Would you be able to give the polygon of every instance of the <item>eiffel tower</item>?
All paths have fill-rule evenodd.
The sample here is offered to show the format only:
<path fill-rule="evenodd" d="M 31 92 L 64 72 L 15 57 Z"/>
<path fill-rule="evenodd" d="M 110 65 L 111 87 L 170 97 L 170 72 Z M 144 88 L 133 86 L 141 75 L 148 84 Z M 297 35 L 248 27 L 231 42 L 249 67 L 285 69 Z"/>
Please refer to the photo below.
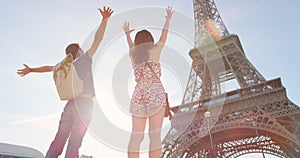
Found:
<path fill-rule="evenodd" d="M 195 34 L 195 48 L 190 50 L 189 54 L 192 60 L 192 66 L 185 93 L 181 105 L 171 108 L 175 115 L 171 122 L 171 127 L 163 141 L 162 157 L 167 158 L 232 158 L 251 153 L 261 153 L 262 157 L 268 154 L 284 158 L 300 158 L 300 108 L 287 98 L 286 91 L 279 77 L 268 81 L 260 74 L 247 58 L 237 35 L 230 34 L 224 24 L 213 0 L 194 0 Z M 207 31 L 206 22 L 210 20 L 214 21 L 219 29 L 221 35 L 221 39 L 214 41 L 211 36 Z M 223 90 L 226 84 L 231 81 L 235 81 L 239 87 L 235 90 L 227 92 Z"/>

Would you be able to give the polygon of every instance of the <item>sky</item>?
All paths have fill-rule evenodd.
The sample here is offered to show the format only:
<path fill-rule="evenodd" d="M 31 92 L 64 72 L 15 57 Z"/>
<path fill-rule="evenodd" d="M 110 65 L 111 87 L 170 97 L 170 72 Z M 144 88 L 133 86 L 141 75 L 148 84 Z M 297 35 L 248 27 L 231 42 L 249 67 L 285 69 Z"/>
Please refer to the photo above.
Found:
<path fill-rule="evenodd" d="M 175 30 L 175 26 L 187 28 L 186 32 L 193 33 L 193 24 L 189 22 L 193 20 L 193 7 L 192 0 L 128 0 L 121 3 L 117 0 L 51 0 L 46 1 L 28 0 L 0 0 L 0 24 L 1 72 L 2 72 L 0 93 L 1 97 L 0 126 L 0 142 L 27 146 L 35 148 L 45 154 L 56 132 L 60 115 L 66 102 L 59 100 L 52 77 L 52 73 L 40 74 L 30 74 L 22 78 L 15 73 L 17 69 L 23 68 L 22 64 L 25 63 L 32 67 L 44 65 L 53 65 L 63 58 L 66 45 L 72 42 L 82 43 L 83 48 L 89 47 L 91 37 L 101 18 L 96 8 L 106 5 L 111 7 L 114 11 L 107 28 L 105 39 L 101 54 L 94 61 L 95 78 L 96 98 L 98 109 L 104 113 L 110 123 L 123 130 L 126 134 L 130 133 L 131 124 L 129 115 L 126 111 L 126 107 L 115 106 L 119 103 L 112 103 L 106 98 L 117 97 L 113 93 L 121 88 L 116 85 L 112 86 L 116 81 L 115 67 L 122 67 L 122 62 L 127 60 L 126 55 L 127 47 L 125 38 L 122 34 L 121 21 L 129 20 L 134 28 L 140 29 L 144 23 L 150 22 L 159 23 L 148 28 L 153 31 L 155 40 L 159 38 L 159 25 L 163 23 L 164 8 L 171 4 L 175 10 L 174 19 L 171 24 L 170 28 Z M 226 26 L 230 33 L 238 35 L 247 57 L 259 72 L 268 80 L 280 77 L 283 85 L 287 90 L 287 97 L 296 104 L 300 105 L 300 99 L 297 91 L 300 87 L 298 83 L 300 75 L 299 63 L 300 51 L 298 44 L 300 32 L 300 24 L 298 20 L 300 2 L 295 0 L 286 1 L 282 0 L 250 0 L 246 1 L 236 0 L 215 0 L 217 7 Z M 180 37 L 176 32 L 169 35 L 166 48 L 175 50 L 185 65 L 186 70 L 179 70 L 181 77 L 173 73 L 177 70 L 165 70 L 166 74 L 172 77 L 163 77 L 163 82 L 171 81 L 175 85 L 166 85 L 166 89 L 171 92 L 171 103 L 179 104 L 186 83 L 190 60 L 187 53 L 193 46 L 193 37 Z M 126 157 L 125 147 L 111 144 L 95 134 L 92 128 L 85 137 L 80 153 L 97 157 L 109 156 L 116 157 Z M 134 21 L 135 18 L 141 20 L 140 16 L 149 16 L 145 14 L 128 16 L 134 13 L 140 13 L 146 7 L 153 7 L 149 10 L 159 11 L 149 14 L 155 18 L 147 20 Z M 131 94 L 133 87 L 132 74 L 129 75 L 127 92 Z M 178 24 L 175 15 L 182 15 L 188 22 L 183 24 Z M 165 120 L 163 129 L 167 130 L 169 122 Z M 94 121 L 91 128 L 96 124 L 102 122 Z M 100 124 L 97 128 L 107 128 Z M 127 138 L 122 137 L 122 141 L 127 142 Z M 253 154 L 245 157 L 258 157 Z M 142 157 L 147 157 L 146 153 L 142 153 Z"/>

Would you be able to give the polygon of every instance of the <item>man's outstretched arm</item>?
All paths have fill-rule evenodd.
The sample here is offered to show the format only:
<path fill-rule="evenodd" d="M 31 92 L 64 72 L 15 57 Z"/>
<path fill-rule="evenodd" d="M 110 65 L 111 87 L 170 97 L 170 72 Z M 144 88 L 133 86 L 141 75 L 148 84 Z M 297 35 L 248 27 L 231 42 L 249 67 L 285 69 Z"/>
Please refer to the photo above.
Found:
<path fill-rule="evenodd" d="M 92 57 L 95 53 L 99 46 L 103 38 L 107 23 L 107 22 L 109 18 L 113 12 L 113 11 L 110 7 L 106 8 L 104 5 L 103 9 L 98 9 L 100 12 L 102 16 L 102 20 L 99 27 L 96 32 L 95 35 L 94 40 L 88 52 L 89 57 L 92 58 Z"/>
<path fill-rule="evenodd" d="M 24 64 L 22 64 L 26 67 L 22 69 L 18 69 L 17 72 L 17 74 L 21 76 L 22 77 L 28 74 L 29 73 L 34 72 L 41 73 L 45 72 L 49 72 L 53 71 L 53 67 L 55 66 L 43 66 L 34 68 L 30 68 L 28 65 Z"/>

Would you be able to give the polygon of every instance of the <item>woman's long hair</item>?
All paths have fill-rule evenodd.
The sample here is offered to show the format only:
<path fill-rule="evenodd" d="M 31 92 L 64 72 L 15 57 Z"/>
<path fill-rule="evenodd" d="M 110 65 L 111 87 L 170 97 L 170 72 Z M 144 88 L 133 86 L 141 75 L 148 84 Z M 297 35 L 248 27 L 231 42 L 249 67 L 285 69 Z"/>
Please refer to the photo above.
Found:
<path fill-rule="evenodd" d="M 146 30 L 138 31 L 135 37 L 134 43 L 133 56 L 133 63 L 136 64 L 140 64 L 149 60 L 150 56 L 150 54 L 149 50 L 153 48 L 154 44 L 154 40 L 153 37 L 150 32 Z"/>

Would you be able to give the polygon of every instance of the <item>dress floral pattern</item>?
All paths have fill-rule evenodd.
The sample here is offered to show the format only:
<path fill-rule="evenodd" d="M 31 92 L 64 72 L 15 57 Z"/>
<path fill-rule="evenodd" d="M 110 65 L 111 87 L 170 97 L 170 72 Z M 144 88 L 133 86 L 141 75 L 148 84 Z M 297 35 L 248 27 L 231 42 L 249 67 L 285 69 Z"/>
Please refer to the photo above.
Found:
<path fill-rule="evenodd" d="M 137 83 L 134 90 L 131 101 L 130 111 L 132 112 L 147 111 L 153 107 L 164 106 L 166 105 L 166 101 L 165 90 L 159 78 L 160 78 L 161 74 L 161 68 L 160 63 L 151 60 L 138 65 L 134 65 L 134 70 L 135 80 Z M 156 73 L 157 77 L 155 75 L 151 70 L 149 67 L 149 64 L 155 73 Z"/>

